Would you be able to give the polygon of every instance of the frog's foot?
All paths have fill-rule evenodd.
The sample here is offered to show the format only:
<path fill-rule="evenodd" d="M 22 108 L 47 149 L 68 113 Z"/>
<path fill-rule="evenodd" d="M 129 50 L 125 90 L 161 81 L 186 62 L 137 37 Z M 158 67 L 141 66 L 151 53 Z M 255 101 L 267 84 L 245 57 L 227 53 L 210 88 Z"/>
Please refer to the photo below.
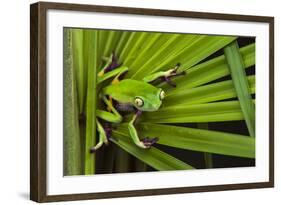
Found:
<path fill-rule="evenodd" d="M 111 130 L 112 130 L 110 126 L 106 124 L 105 123 L 104 128 L 101 124 L 97 119 L 96 124 L 97 122 L 97 128 L 99 135 L 99 140 L 97 144 L 95 146 L 90 148 L 90 153 L 94 153 L 100 148 L 104 145 L 102 144 L 108 145 L 108 138 L 111 134 Z"/>
<path fill-rule="evenodd" d="M 112 135 L 108 136 L 107 134 L 107 132 L 105 136 L 106 138 L 106 140 L 100 140 L 95 146 L 90 148 L 90 153 L 94 153 L 101 148 L 104 144 L 107 145 L 108 145 L 108 140 L 111 136 Z M 104 131 L 106 132 L 106 130 Z"/>
<path fill-rule="evenodd" d="M 175 67 L 165 72 L 165 74 L 162 79 L 170 85 L 174 87 L 176 87 L 176 85 L 171 79 L 171 77 L 182 76 L 180 75 L 185 75 L 185 71 L 179 72 L 177 72 L 180 66 L 180 63 L 178 63 Z"/>
<path fill-rule="evenodd" d="M 96 146 L 90 148 L 90 153 L 93 154 L 91 153 L 96 153 L 96 151 L 102 147 L 103 143 L 104 142 L 98 142 L 100 143 L 96 144 Z"/>
<path fill-rule="evenodd" d="M 158 142 L 156 141 L 160 140 L 156 137 L 152 138 L 144 137 L 146 138 L 141 139 L 141 141 L 145 147 L 145 148 L 149 148 L 156 143 Z"/>
<path fill-rule="evenodd" d="M 120 63 L 118 63 L 118 59 L 115 53 L 114 52 L 109 56 L 111 57 L 104 57 L 103 59 L 106 63 L 102 70 L 98 73 L 99 78 L 100 77 L 104 75 L 104 74 L 109 72 L 117 68 L 122 64 Z"/>
<path fill-rule="evenodd" d="M 105 68 L 105 73 L 109 72 L 120 66 L 121 64 L 118 63 L 118 59 L 115 53 L 113 52 L 111 55 L 111 61 L 109 65 Z"/>

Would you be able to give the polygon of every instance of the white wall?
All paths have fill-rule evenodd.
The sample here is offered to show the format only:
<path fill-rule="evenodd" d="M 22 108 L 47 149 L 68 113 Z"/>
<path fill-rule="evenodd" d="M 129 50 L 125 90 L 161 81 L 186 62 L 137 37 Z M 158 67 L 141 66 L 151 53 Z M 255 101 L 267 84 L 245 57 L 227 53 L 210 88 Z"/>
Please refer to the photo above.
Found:
<path fill-rule="evenodd" d="M 35 1 L 17 0 L 1 1 L 0 14 L 0 21 L 1 25 L 0 30 L 0 93 L 1 98 L 0 115 L 1 122 L 0 131 L 1 140 L 0 143 L 0 162 L 1 166 L 0 171 L 0 204 L 32 204 L 28 199 L 29 185 L 29 4 Z M 275 144 L 276 150 L 276 187 L 272 189 L 246 190 L 202 193 L 178 195 L 145 197 L 100 200 L 94 201 L 68 202 L 72 204 L 90 204 L 95 203 L 99 205 L 106 204 L 144 204 L 148 203 L 163 204 L 201 204 L 205 203 L 218 205 L 221 204 L 233 205 L 242 204 L 275 204 L 280 197 L 281 192 L 280 183 L 280 158 L 281 152 L 278 148 L 280 141 L 280 117 L 281 108 L 276 105 L 280 104 L 281 97 L 278 89 L 281 85 L 281 82 L 276 80 L 275 90 L 276 118 Z M 247 0 L 235 0 L 231 1 L 227 0 L 174 0 L 170 1 L 164 0 L 144 0 L 140 1 L 136 0 L 105 0 L 101 1 L 95 0 L 86 0 L 80 1 L 76 0 L 77 3 L 97 4 L 123 6 L 187 10 L 217 12 L 243 14 L 275 16 L 275 75 L 280 77 L 280 38 L 277 37 L 281 35 L 281 19 L 280 7 L 277 0 Z M 75 2 L 71 1 L 59 0 L 62 2 Z"/>

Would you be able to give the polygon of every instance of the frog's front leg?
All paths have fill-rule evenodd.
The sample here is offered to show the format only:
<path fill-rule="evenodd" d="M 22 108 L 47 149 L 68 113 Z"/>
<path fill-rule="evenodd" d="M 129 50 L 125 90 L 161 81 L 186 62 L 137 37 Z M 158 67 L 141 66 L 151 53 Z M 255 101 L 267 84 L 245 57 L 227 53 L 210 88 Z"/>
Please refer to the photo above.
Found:
<path fill-rule="evenodd" d="M 158 138 L 147 138 L 147 137 L 141 140 L 139 139 L 137 131 L 134 125 L 137 119 L 141 114 L 141 111 L 137 111 L 133 117 L 133 119 L 129 122 L 128 127 L 130 135 L 132 138 L 135 144 L 139 147 L 145 149 L 149 148 L 158 141 Z"/>
<path fill-rule="evenodd" d="M 161 71 L 147 76 L 143 78 L 143 82 L 144 81 L 148 83 L 152 83 L 157 80 L 159 79 L 166 82 L 170 85 L 174 87 L 176 87 L 176 85 L 171 79 L 171 77 L 179 76 L 181 75 L 185 75 L 185 71 L 179 72 L 177 72 L 180 66 L 180 63 L 178 63 L 175 67 L 166 71 Z"/>

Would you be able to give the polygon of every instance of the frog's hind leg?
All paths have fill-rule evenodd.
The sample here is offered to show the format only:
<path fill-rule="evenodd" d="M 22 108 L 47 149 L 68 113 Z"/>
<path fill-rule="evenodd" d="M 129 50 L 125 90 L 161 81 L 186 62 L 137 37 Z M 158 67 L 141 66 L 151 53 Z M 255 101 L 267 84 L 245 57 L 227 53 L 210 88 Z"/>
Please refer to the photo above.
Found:
<path fill-rule="evenodd" d="M 98 133 L 99 133 L 99 140 L 98 142 L 94 147 L 90 148 L 90 153 L 94 153 L 95 152 L 104 144 L 108 145 L 108 138 L 107 133 L 106 131 L 98 120 L 98 118 L 96 121 Z"/>
<path fill-rule="evenodd" d="M 102 77 L 104 74 L 109 72 L 120 66 L 121 64 L 118 63 L 118 59 L 114 52 L 108 57 L 105 57 L 101 58 L 105 61 L 105 65 L 104 66 L 98 74 L 99 77 Z"/>
<path fill-rule="evenodd" d="M 97 117 L 98 117 L 106 121 L 114 123 L 118 123 L 122 122 L 122 120 L 123 118 L 113 106 L 110 102 L 106 97 L 105 95 L 103 98 L 103 100 L 107 106 L 111 109 L 112 112 L 108 112 L 103 110 L 96 110 L 96 113 Z"/>
<path fill-rule="evenodd" d="M 121 66 L 107 73 L 105 73 L 101 76 L 98 76 L 98 83 L 100 83 L 111 78 L 118 76 L 117 78 L 120 80 L 121 79 L 122 79 L 127 72 L 128 71 L 128 67 L 124 66 Z"/>
<path fill-rule="evenodd" d="M 111 96 L 109 96 L 109 100 L 108 98 L 110 104 L 111 104 L 113 108 L 113 100 Z M 110 113 L 112 111 L 111 106 L 107 106 L 107 109 Z"/>
<path fill-rule="evenodd" d="M 96 116 L 101 119 L 105 121 L 115 123 L 119 123 L 122 121 L 122 117 L 105 96 L 104 95 L 103 99 L 107 106 L 109 106 L 112 111 L 113 112 L 109 112 L 102 110 L 97 109 L 96 112 Z M 93 147 L 90 150 L 91 153 L 93 153 L 97 150 L 104 144 L 108 144 L 108 139 L 110 136 L 111 128 L 107 127 L 104 128 L 101 124 L 98 119 L 96 119 L 98 134 L 99 132 L 99 140 L 97 144 Z"/>
<path fill-rule="evenodd" d="M 111 84 L 117 84 L 119 83 L 121 79 L 123 79 L 126 74 L 128 71 L 128 69 L 124 69 L 120 71 L 119 74 L 116 75 L 112 81 Z M 113 101 L 111 96 L 109 96 L 109 101 L 111 105 L 113 105 Z M 111 111 L 111 109 L 108 105 L 107 109 L 110 113 Z"/>
<path fill-rule="evenodd" d="M 127 73 L 128 71 L 128 69 L 124 69 L 120 71 L 114 78 L 111 83 L 112 84 L 117 84 L 121 81 L 119 80 L 122 80 Z"/>

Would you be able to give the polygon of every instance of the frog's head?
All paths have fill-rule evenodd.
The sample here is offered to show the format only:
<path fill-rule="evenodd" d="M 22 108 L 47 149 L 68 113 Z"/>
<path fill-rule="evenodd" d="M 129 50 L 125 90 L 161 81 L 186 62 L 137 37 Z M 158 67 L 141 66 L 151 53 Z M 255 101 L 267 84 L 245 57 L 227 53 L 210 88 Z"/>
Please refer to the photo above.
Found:
<path fill-rule="evenodd" d="M 143 89 L 143 91 L 144 92 L 138 92 L 138 94 L 134 99 L 134 105 L 138 110 L 145 111 L 157 111 L 160 107 L 165 96 L 165 92 L 160 88 L 156 88 L 156 87 L 150 85 L 149 88 L 145 86 L 147 88 Z M 138 89 L 141 90 L 142 90 L 142 89 Z"/>

